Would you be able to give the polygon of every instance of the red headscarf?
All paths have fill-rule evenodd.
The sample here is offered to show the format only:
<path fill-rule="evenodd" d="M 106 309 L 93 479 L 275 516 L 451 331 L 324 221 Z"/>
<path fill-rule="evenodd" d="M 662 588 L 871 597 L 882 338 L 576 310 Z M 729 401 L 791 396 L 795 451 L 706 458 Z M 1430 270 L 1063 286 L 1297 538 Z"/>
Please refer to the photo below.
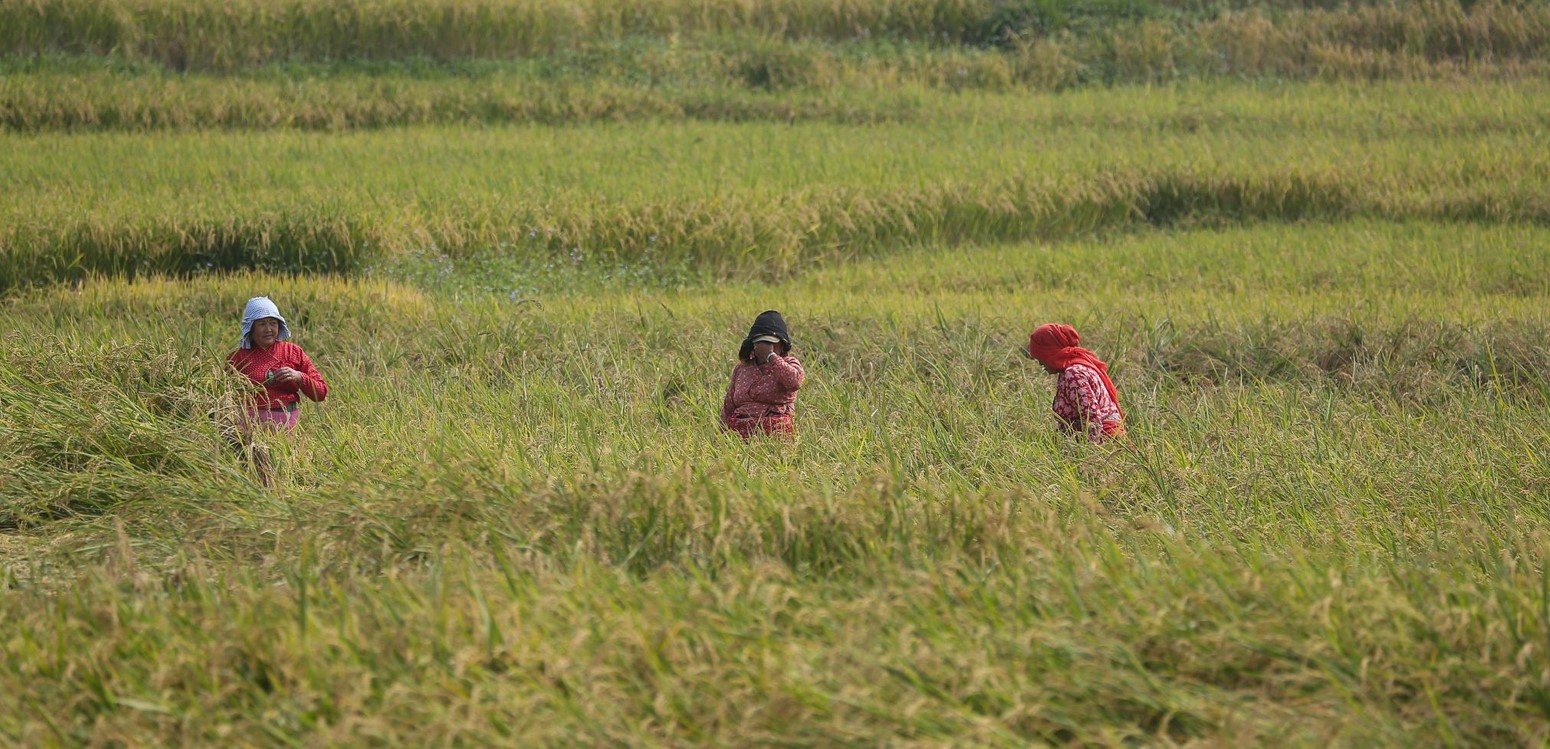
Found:
<path fill-rule="evenodd" d="M 1028 351 L 1031 357 L 1057 370 L 1064 370 L 1073 364 L 1083 364 L 1097 371 L 1117 408 L 1119 403 L 1117 392 L 1108 375 L 1106 364 L 1090 351 L 1079 346 L 1079 336 L 1076 330 L 1068 325 L 1051 323 L 1042 325 L 1035 329 L 1030 336 Z"/>

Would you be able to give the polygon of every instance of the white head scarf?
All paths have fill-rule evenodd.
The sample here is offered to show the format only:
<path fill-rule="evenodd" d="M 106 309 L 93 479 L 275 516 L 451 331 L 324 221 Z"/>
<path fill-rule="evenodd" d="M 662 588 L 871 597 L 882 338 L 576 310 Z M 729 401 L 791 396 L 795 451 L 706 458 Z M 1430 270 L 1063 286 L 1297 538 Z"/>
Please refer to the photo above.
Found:
<path fill-rule="evenodd" d="M 288 340 L 291 336 L 286 322 L 275 303 L 267 297 L 260 296 L 250 299 L 246 304 L 242 320 L 240 348 L 245 349 L 251 349 L 253 345 L 251 339 L 251 330 L 255 321 L 265 318 L 274 318 L 279 321 L 279 333 L 277 339 L 281 341 Z"/>

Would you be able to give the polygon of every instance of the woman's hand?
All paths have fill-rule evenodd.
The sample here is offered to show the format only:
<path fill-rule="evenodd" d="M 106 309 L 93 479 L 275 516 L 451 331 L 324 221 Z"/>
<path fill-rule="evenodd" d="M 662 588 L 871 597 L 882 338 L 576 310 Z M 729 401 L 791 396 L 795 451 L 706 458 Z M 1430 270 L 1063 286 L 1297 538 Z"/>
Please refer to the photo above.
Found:
<path fill-rule="evenodd" d="M 304 381 L 304 377 L 302 373 L 290 367 L 282 367 L 274 371 L 273 385 L 293 385 L 298 386 Z"/>
<path fill-rule="evenodd" d="M 754 345 L 753 353 L 755 361 L 761 364 L 766 363 L 775 355 L 775 345 L 767 342 L 759 342 Z"/>

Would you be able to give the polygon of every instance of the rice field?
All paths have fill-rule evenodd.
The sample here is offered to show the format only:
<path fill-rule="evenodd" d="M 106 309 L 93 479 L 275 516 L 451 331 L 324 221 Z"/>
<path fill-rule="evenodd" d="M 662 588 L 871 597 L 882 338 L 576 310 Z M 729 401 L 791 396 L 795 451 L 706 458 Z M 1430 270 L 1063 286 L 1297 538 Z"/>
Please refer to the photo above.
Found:
<path fill-rule="evenodd" d="M 885 58 L 893 44 L 1002 48 L 1046 71 L 1074 73 L 1070 81 L 1167 80 L 1177 75 L 1410 76 L 1448 71 L 1543 70 L 1542 57 L 1550 43 L 1550 10 L 1534 0 L 887 0 L 437 0 L 8 0 L 0 5 L 0 55 L 19 57 L 65 54 L 151 62 L 179 71 L 236 71 L 273 64 L 372 61 L 559 58 L 571 51 L 666 40 L 670 51 L 684 45 L 714 49 L 733 38 L 731 56 L 761 58 L 779 69 L 807 67 L 826 55 L 822 46 L 785 46 L 790 42 L 852 43 L 882 40 Z"/>
<path fill-rule="evenodd" d="M 1550 741 L 1550 312 L 1550 88 L 1522 70 L 1476 66 L 1373 79 L 1217 72 L 1146 82 L 950 86 L 890 65 L 998 64 L 1028 48 L 969 38 L 1002 3 L 622 2 L 608 21 L 597 4 L 321 2 L 222 5 L 264 23 L 184 26 L 245 50 L 179 70 L 165 59 L 182 24 L 217 6 L 0 0 L 0 19 L 38 12 L 48 23 L 0 29 L 0 421 L 0 746 L 1538 746 Z M 223 368 L 245 299 L 273 296 L 332 388 L 292 433 L 264 438 L 271 487 L 227 441 L 215 417 L 247 395 Z M 806 371 L 794 439 L 739 440 L 716 425 L 735 350 L 756 313 L 784 312 Z M 1053 378 L 1018 353 L 1033 325 L 1069 322 L 1110 366 L 1129 422 L 1125 441 L 1095 446 L 1062 437 L 1049 412 Z M 1104 11 L 1184 33 L 1254 17 L 1281 34 L 1396 14 L 1417 23 L 1539 13 L 1538 5 L 1195 3 L 1157 1 Z M 447 40 L 448 57 L 361 36 L 374 61 L 296 45 L 281 62 L 252 56 L 264 30 L 368 10 L 448 19 L 439 36 L 404 20 L 403 45 Z M 516 9 L 562 15 L 518 55 L 473 54 L 453 35 L 462 19 Z M 696 75 L 753 53 L 823 64 L 789 86 Z M 676 39 L 691 48 L 667 81 L 637 85 L 605 62 Z M 1047 43 L 1083 44 L 1104 25 L 1051 1 L 1034 20 Z M 884 40 L 857 41 L 835 24 L 864 15 Z M 897 52 L 862 64 L 856 50 L 886 42 Z M 681 107 L 695 95 L 726 109 Z"/>
<path fill-rule="evenodd" d="M 883 124 L 651 122 L 559 126 L 437 127 L 318 133 L 297 130 L 17 134 L 1 159 L 0 184 L 13 199 L 0 207 L 0 288 L 82 279 L 94 273 L 117 276 L 243 269 L 349 272 L 419 254 L 457 258 L 492 254 L 563 263 L 578 257 L 613 264 L 686 264 L 715 273 L 788 273 L 806 263 L 886 254 L 905 246 L 1054 238 L 1117 228 L 1209 222 L 1368 218 L 1542 224 L 1550 214 L 1550 153 L 1543 149 L 1550 87 L 1524 82 L 1469 86 L 1237 86 L 1220 84 L 1037 96 L 992 95 L 926 99 L 917 117 Z"/>

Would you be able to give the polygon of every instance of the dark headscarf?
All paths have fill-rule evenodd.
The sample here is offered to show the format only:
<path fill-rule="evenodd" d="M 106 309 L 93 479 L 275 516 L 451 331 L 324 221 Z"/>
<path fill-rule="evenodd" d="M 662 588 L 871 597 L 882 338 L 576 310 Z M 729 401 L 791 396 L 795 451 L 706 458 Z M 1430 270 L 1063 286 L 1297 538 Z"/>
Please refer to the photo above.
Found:
<path fill-rule="evenodd" d="M 752 352 L 755 339 L 762 336 L 772 336 L 778 339 L 782 348 L 781 352 L 783 355 L 789 352 L 792 346 L 791 338 L 784 320 L 780 313 L 774 310 L 768 310 L 759 314 L 741 345 L 739 353 L 739 360 L 747 360 Z"/>

